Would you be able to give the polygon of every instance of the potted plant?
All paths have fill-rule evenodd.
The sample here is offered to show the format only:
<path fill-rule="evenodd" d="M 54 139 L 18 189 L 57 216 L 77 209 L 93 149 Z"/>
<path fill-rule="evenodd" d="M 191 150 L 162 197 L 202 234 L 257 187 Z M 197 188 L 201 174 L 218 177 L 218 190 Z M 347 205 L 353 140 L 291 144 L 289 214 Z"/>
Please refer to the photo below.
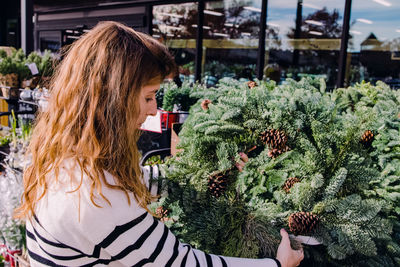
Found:
<path fill-rule="evenodd" d="M 163 102 L 162 107 L 164 111 L 162 114 L 162 122 L 165 128 L 171 128 L 173 122 L 183 122 L 188 115 L 188 110 L 193 104 L 197 102 L 198 98 L 190 96 L 194 86 L 192 85 L 189 80 L 185 80 L 180 88 L 173 82 L 164 83 L 161 90 L 163 91 Z"/>
<path fill-rule="evenodd" d="M 29 68 L 26 64 L 26 56 L 23 50 L 22 49 L 18 49 L 18 50 L 13 52 L 11 56 L 12 60 L 13 60 L 16 67 L 16 73 L 18 74 L 19 84 L 19 85 L 24 86 L 23 83 L 24 82 L 32 78 L 32 74 Z"/>
<path fill-rule="evenodd" d="M 8 87 L 15 88 L 19 86 L 18 73 L 17 66 L 14 60 L 13 61 L 13 56 L 7 56 L 7 54 L 4 50 L 0 50 L 0 86 L 4 87 Z M 9 92 L 6 90 L 2 90 L 3 92 L 3 96 L 7 98 L 9 97 Z M 14 51 L 13 54 L 15 53 Z"/>
<path fill-rule="evenodd" d="M 55 59 L 52 55 L 50 50 L 46 50 L 43 55 L 39 64 L 38 67 L 40 78 L 39 83 L 39 87 L 43 87 L 48 88 L 51 77 L 52 76 L 54 71 L 54 67 L 56 63 Z"/>
<path fill-rule="evenodd" d="M 37 75 L 39 73 L 35 73 L 30 69 L 29 65 L 37 65 L 41 60 L 40 56 L 35 52 L 33 52 L 23 61 L 24 62 L 19 64 L 20 77 L 21 83 L 21 87 L 20 98 L 23 100 L 31 100 L 32 98 L 32 93 L 31 89 L 35 88 L 37 84 L 39 79 Z"/>
<path fill-rule="evenodd" d="M 39 73 L 39 69 L 38 69 L 41 63 L 42 59 L 40 55 L 36 52 L 31 52 L 26 59 L 24 66 L 29 70 L 27 74 L 21 82 L 21 87 L 25 89 L 32 89 L 36 87 L 40 78 L 38 75 Z M 32 73 L 32 69 L 31 71 L 28 66 L 32 64 L 36 66 L 38 72 L 36 73 Z"/>

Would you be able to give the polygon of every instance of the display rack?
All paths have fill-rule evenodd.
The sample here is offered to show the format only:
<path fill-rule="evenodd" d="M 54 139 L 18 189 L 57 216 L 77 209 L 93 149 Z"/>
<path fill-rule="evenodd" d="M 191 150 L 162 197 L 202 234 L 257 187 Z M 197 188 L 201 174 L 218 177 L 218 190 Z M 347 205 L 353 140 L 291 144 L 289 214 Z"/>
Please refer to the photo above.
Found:
<path fill-rule="evenodd" d="M 33 105 L 31 106 L 36 106 L 37 108 L 38 104 L 37 102 L 36 102 L 24 100 L 20 100 L 17 102 L 24 104 Z"/>
<path fill-rule="evenodd" d="M 31 266 L 27 259 L 23 257 L 23 255 L 20 250 L 14 251 L 11 250 L 7 248 L 4 244 L 0 244 L 0 254 L 4 257 L 5 261 L 5 262 L 4 266 L 17 267 L 29 267 Z"/>

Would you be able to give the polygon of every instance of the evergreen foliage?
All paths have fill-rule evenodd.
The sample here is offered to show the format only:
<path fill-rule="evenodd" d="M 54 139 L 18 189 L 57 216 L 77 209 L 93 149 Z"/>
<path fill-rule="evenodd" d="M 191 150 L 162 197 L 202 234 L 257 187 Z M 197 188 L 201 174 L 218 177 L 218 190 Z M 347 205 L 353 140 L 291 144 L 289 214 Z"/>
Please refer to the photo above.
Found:
<path fill-rule="evenodd" d="M 22 49 L 14 50 L 11 55 L 7 57 L 7 53 L 3 50 L 0 50 L 0 73 L 5 75 L 6 74 L 17 73 L 20 81 L 31 78 L 32 76 L 31 72 L 27 64 L 31 63 L 35 63 L 41 76 L 51 76 L 53 72 L 55 60 L 50 51 L 46 50 L 42 56 L 35 52 L 30 53 L 27 57 Z"/>
<path fill-rule="evenodd" d="M 319 223 L 308 235 L 315 237 L 322 245 L 305 247 L 306 258 L 321 266 L 397 266 L 400 261 L 400 116 L 400 95 L 381 82 L 375 86 L 365 83 L 328 93 L 323 80 L 312 80 L 308 78 L 297 82 L 290 80 L 279 86 L 272 82 L 257 82 L 258 86 L 250 89 L 246 83 L 224 80 L 215 88 L 206 89 L 199 87 L 192 90 L 191 96 L 200 99 L 190 110 L 190 115 L 181 131 L 179 147 L 184 150 L 168 162 L 170 170 L 167 174 L 169 185 L 169 196 L 163 200 L 163 206 L 180 211 L 179 215 L 170 227 L 184 241 L 208 252 L 232 256 L 251 257 L 274 256 L 279 240 L 280 227 L 288 228 L 289 215 L 299 212 L 309 212 L 318 216 Z M 268 146 L 264 145 L 259 135 L 270 128 L 286 133 L 289 150 L 276 157 L 271 157 Z M 216 199 L 208 190 L 207 181 L 211 174 L 226 171 L 230 173 L 226 193 Z M 246 152 L 255 148 L 258 153 L 253 153 L 243 172 L 238 172 L 234 167 L 239 158 L 238 152 Z M 376 136 L 370 148 L 364 147 L 360 140 L 366 130 L 372 130 Z M 282 187 L 290 176 L 299 179 L 288 192 Z M 202 110 L 200 104 L 203 99 L 211 99 L 208 110 Z"/>
<path fill-rule="evenodd" d="M 13 52 L 11 58 L 14 63 L 16 67 L 16 72 L 18 75 L 20 81 L 25 80 L 23 79 L 28 79 L 33 76 L 32 75 L 30 70 L 26 64 L 26 56 L 22 48 L 19 49 Z"/>
<path fill-rule="evenodd" d="M 5 74 L 17 73 L 17 67 L 15 63 L 12 59 L 12 58 L 7 56 L 6 52 L 4 50 L 0 50 L 0 51 L 4 51 L 1 53 L 0 68 L 0 74 L 7 75 Z"/>
<path fill-rule="evenodd" d="M 184 111 L 188 111 L 190 107 L 197 101 L 197 98 L 191 96 L 190 94 L 193 88 L 202 86 L 198 84 L 191 85 L 189 81 L 185 80 L 180 88 L 173 81 L 164 83 L 159 91 L 161 91 L 163 97 L 162 104 L 162 108 L 166 111 L 174 111 L 174 105 L 177 105 L 178 109 Z"/>
<path fill-rule="evenodd" d="M 56 61 L 52 54 L 50 50 L 45 50 L 42 56 L 35 52 L 30 53 L 27 58 L 26 61 L 28 63 L 35 63 L 38 69 L 39 73 L 39 75 L 44 77 L 48 77 L 52 76 L 54 69 Z"/>

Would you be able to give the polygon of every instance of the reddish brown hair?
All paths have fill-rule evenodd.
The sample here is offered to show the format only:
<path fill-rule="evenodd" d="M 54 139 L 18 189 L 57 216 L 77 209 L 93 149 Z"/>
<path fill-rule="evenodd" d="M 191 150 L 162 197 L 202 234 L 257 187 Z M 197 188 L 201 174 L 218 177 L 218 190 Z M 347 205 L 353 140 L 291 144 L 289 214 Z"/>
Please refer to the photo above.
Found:
<path fill-rule="evenodd" d="M 94 190 L 107 201 L 101 191 L 101 183 L 126 193 L 133 192 L 138 203 L 145 209 L 152 197 L 142 181 L 139 163 L 140 155 L 136 145 L 139 135 L 136 121 L 140 113 L 138 99 L 141 88 L 149 83 L 160 82 L 168 75 L 176 71 L 176 65 L 167 48 L 151 37 L 116 22 L 102 22 L 71 45 L 57 69 L 51 83 L 51 94 L 48 109 L 39 114 L 30 146 L 33 161 L 24 174 L 24 190 L 22 204 L 16 211 L 16 217 L 23 218 L 31 215 L 37 202 L 46 194 L 48 179 L 56 179 L 61 165 L 67 159 L 73 159 L 80 167 L 82 171 L 91 181 L 91 200 L 95 206 Z M 111 185 L 105 181 L 104 170 L 110 173 L 117 179 L 117 185 Z"/>

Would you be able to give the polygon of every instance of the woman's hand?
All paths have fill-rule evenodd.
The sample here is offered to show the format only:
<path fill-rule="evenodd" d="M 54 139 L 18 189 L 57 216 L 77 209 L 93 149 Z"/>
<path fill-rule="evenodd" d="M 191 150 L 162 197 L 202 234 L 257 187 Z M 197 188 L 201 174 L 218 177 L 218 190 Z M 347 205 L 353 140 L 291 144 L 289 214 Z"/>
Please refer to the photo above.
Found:
<path fill-rule="evenodd" d="M 282 267 L 293 267 L 298 266 L 303 259 L 304 257 L 304 253 L 302 248 L 298 250 L 293 250 L 291 247 L 288 233 L 283 229 L 281 229 L 280 233 L 282 237 L 281 242 L 278 248 L 276 259 L 280 261 Z"/>
<path fill-rule="evenodd" d="M 239 161 L 235 163 L 235 165 L 239 171 L 239 172 L 243 171 L 243 169 L 245 165 L 248 161 L 249 159 L 247 155 L 245 153 L 241 152 L 239 153 L 241 160 L 239 160 Z"/>

